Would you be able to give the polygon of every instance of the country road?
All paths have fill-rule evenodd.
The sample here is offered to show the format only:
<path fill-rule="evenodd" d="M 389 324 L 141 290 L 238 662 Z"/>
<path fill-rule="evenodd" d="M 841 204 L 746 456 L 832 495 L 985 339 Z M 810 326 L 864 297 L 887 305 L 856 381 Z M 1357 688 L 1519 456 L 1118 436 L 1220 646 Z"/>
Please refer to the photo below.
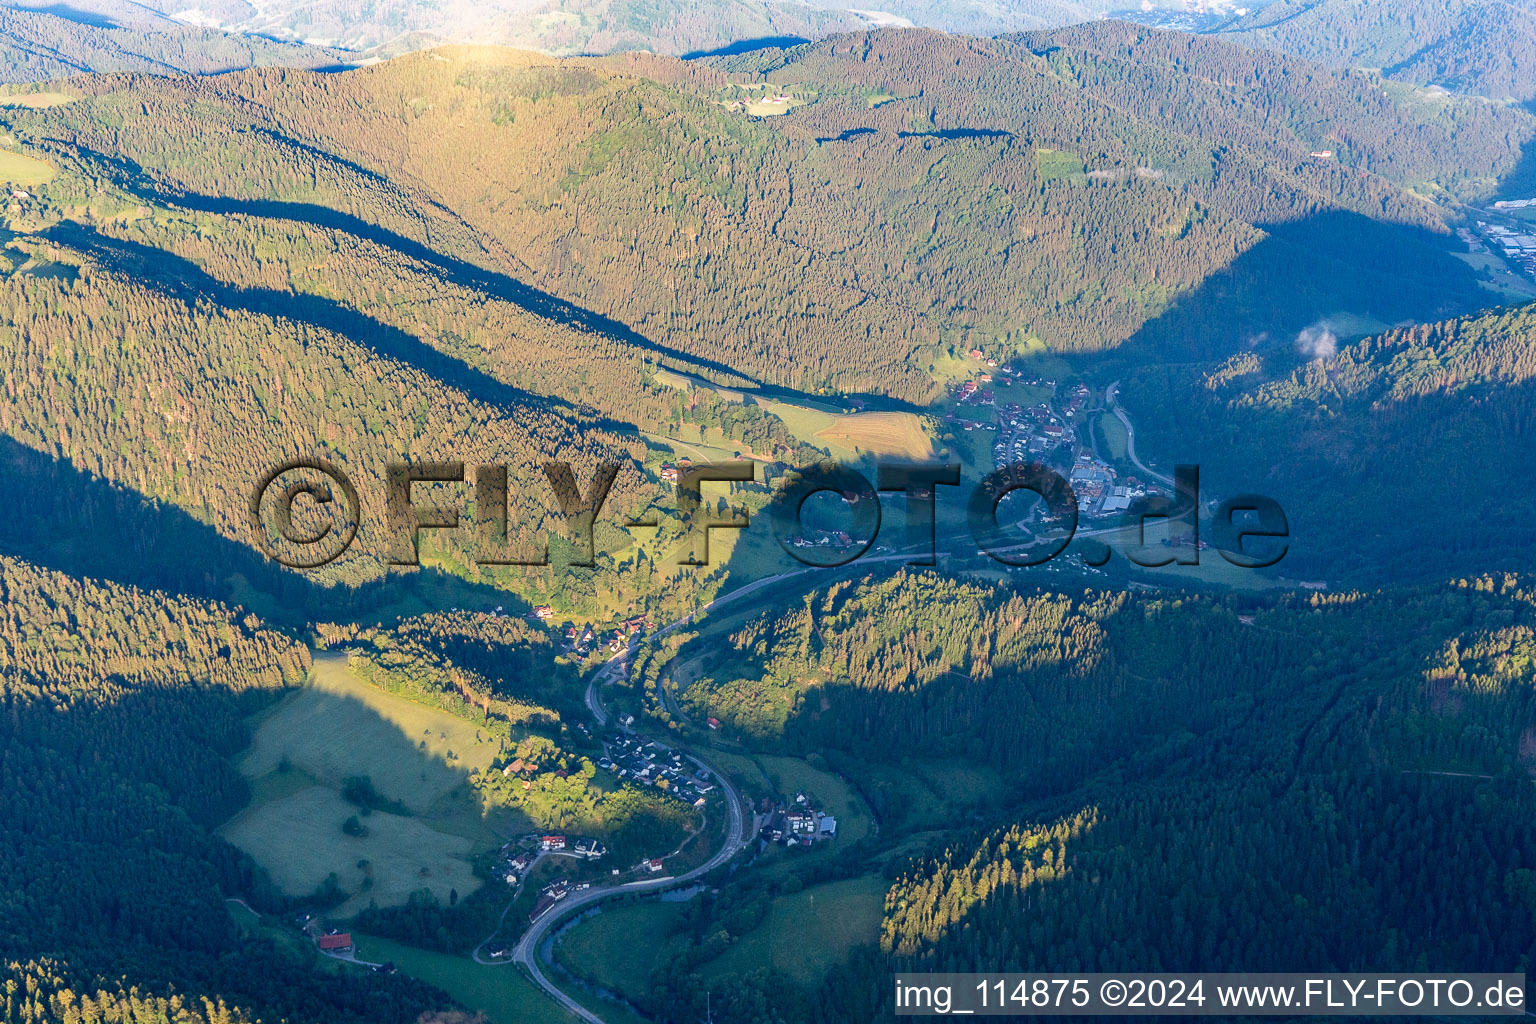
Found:
<path fill-rule="evenodd" d="M 725 843 L 707 862 L 683 874 L 593 888 L 564 898 L 533 923 L 517 942 L 510 959 L 491 963 L 476 956 L 475 961 L 496 967 L 510 963 L 520 964 L 542 990 L 580 1019 L 591 1024 L 603 1024 L 602 1020 L 555 985 L 542 970 L 538 949 L 547 935 L 561 922 L 604 899 L 631 893 L 657 891 L 680 886 L 709 873 L 752 845 L 758 825 L 744 798 L 723 773 L 700 755 L 679 744 L 675 748 L 716 780 L 725 798 L 729 818 Z M 828 572 L 825 568 L 807 567 L 760 579 L 716 598 L 683 617 L 650 633 L 650 637 L 662 637 L 696 620 L 701 615 L 780 582 L 814 572 Z M 601 688 L 617 679 L 639 643 L 633 638 L 626 648 L 593 673 L 585 693 L 585 704 L 599 727 L 606 727 L 610 716 L 601 701 Z M 908 551 L 857 559 L 849 567 L 910 559 Z"/>
<path fill-rule="evenodd" d="M 1134 428 L 1129 416 L 1117 401 L 1119 381 L 1115 381 L 1106 388 L 1105 394 L 1106 404 L 1124 426 L 1127 432 L 1127 457 L 1137 468 L 1150 477 L 1165 483 L 1170 487 L 1176 487 L 1173 478 L 1151 469 L 1141 462 L 1136 454 Z"/>
<path fill-rule="evenodd" d="M 637 880 L 615 885 L 597 887 L 567 896 L 529 926 L 516 944 L 509 960 L 485 961 L 479 954 L 495 933 L 478 946 L 473 959 L 490 967 L 518 963 L 543 991 L 587 1024 L 605 1024 L 600 1018 L 556 986 L 543 971 L 538 950 L 546 937 L 562 922 L 605 899 L 626 894 L 659 891 L 687 884 L 724 864 L 751 845 L 758 825 L 745 800 L 723 773 L 698 754 L 679 743 L 674 747 L 715 779 L 724 795 L 729 817 L 725 843 L 705 863 L 681 875 Z M 653 638 L 664 636 L 694 622 L 705 613 L 740 600 L 772 585 L 813 573 L 827 574 L 845 570 L 858 571 L 872 564 L 908 561 L 923 549 L 908 547 L 889 553 L 862 557 L 839 567 L 808 566 L 759 579 L 717 597 L 679 619 L 648 634 Z M 633 637 L 625 648 L 592 673 L 583 699 L 598 728 L 608 727 L 610 715 L 602 703 L 601 688 L 618 680 L 639 644 Z M 1118 382 L 1107 389 L 1105 398 L 1127 428 L 1130 460 L 1150 476 L 1172 482 L 1142 465 L 1135 457 L 1129 439 L 1132 425 L 1113 399 Z M 663 707 L 676 716 L 684 718 L 658 675 L 658 697 Z M 1118 532 L 1120 526 L 1078 531 L 1076 536 L 1089 537 Z M 1032 544 L 1020 544 L 997 550 L 999 554 L 1029 548 Z M 510 903 L 498 924 L 497 933 L 510 909 Z"/>
<path fill-rule="evenodd" d="M 717 781 L 725 798 L 728 816 L 725 842 L 708 861 L 680 875 L 646 879 L 593 888 L 567 896 L 529 926 L 515 946 L 509 960 L 486 961 L 479 952 L 494 936 L 489 937 L 475 950 L 474 960 L 489 967 L 514 963 L 521 965 L 536 985 L 575 1016 L 589 1024 L 603 1024 L 603 1020 L 569 996 L 547 977 L 540 962 L 539 947 L 554 926 L 606 898 L 633 893 L 656 891 L 684 885 L 722 865 L 750 846 L 756 832 L 756 823 L 743 798 L 721 771 L 681 745 L 676 748 Z M 608 661 L 592 675 L 584 699 L 599 727 L 606 726 L 609 716 L 601 702 L 600 687 L 615 680 L 637 645 L 633 639 L 625 651 Z M 794 573 L 759 580 L 710 603 L 651 634 L 656 637 L 674 631 L 727 598 L 734 599 Z M 510 902 L 498 923 L 497 932 L 511 908 Z"/>

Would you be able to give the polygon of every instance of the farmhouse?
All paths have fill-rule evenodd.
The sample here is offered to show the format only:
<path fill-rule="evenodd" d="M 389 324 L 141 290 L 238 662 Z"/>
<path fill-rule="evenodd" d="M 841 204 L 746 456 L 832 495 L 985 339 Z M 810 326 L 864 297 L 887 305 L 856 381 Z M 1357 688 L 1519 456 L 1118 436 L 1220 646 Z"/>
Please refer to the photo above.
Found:
<path fill-rule="evenodd" d="M 320 950 L 333 954 L 343 954 L 353 952 L 353 941 L 350 933 L 337 933 L 339 934 L 323 935 L 318 938 L 317 943 Z"/>
<path fill-rule="evenodd" d="M 557 851 L 563 851 L 566 847 L 566 837 L 562 835 L 549 835 L 541 837 L 540 842 L 540 849 L 546 852 Z"/>

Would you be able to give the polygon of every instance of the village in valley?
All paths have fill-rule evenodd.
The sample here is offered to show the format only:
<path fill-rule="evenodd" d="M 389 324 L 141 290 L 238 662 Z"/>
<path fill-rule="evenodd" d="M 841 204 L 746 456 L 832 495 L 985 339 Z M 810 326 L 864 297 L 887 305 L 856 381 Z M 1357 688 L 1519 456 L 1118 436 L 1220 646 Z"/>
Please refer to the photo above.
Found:
<path fill-rule="evenodd" d="M 952 410 L 943 416 L 944 429 L 954 433 L 992 432 L 987 471 L 1021 463 L 1039 463 L 1051 466 L 1067 478 L 1078 501 L 1080 515 L 1088 519 L 1102 519 L 1125 513 L 1137 499 L 1172 493 L 1167 481 L 1147 472 L 1122 472 L 1130 456 L 1126 445 L 1130 427 L 1112 400 L 1113 384 L 1101 392 L 1080 381 L 1064 391 L 1054 379 L 999 364 L 973 349 L 968 357 L 986 366 L 949 387 Z M 1110 441 L 1111 430 L 1119 441 Z"/>
<path fill-rule="evenodd" d="M 707 773 L 699 766 L 686 764 L 682 754 L 675 750 L 670 750 L 643 736 L 625 731 L 612 734 L 604 739 L 604 756 L 597 761 L 598 767 L 613 774 L 619 781 L 631 781 L 641 785 L 652 786 L 679 800 L 697 807 L 703 807 L 707 794 L 716 790 Z M 633 714 L 623 714 L 618 721 L 626 730 L 635 723 Z"/>
<path fill-rule="evenodd" d="M 1458 228 L 1458 235 L 1471 254 L 1467 259 L 1484 261 L 1480 264 L 1494 274 L 1496 282 L 1501 276 L 1514 281 L 1516 270 L 1527 279 L 1521 287 L 1529 288 L 1531 281 L 1536 281 L 1536 197 L 1497 201 L 1479 211 L 1474 227 Z"/>
<path fill-rule="evenodd" d="M 605 636 L 601 636 L 591 624 L 579 625 L 572 623 L 564 627 L 564 651 L 583 659 L 595 649 L 602 648 L 613 654 L 626 649 L 631 639 L 654 627 L 646 615 L 637 615 L 623 620 Z M 534 622 L 547 625 L 554 616 L 554 609 L 548 604 L 535 607 L 528 617 Z"/>

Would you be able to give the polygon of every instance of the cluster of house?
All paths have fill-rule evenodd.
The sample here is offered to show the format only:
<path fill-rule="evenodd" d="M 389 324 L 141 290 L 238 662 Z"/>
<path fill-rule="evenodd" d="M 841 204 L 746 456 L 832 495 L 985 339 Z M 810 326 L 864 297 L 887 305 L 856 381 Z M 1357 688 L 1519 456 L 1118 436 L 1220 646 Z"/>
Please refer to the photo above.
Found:
<path fill-rule="evenodd" d="M 1068 395 L 1064 409 L 1064 414 L 1069 420 L 1075 417 L 1087 402 L 1092 392 L 1086 384 L 1080 383 L 1072 388 Z"/>
<path fill-rule="evenodd" d="M 1506 258 L 1516 263 L 1528 274 L 1536 277 L 1536 225 L 1525 231 L 1516 230 L 1503 225 L 1478 221 L 1478 227 L 1488 239 L 1491 246 L 1500 250 Z M 1528 202 L 1536 205 L 1536 200 L 1521 200 L 1513 202 Z"/>
<path fill-rule="evenodd" d="M 702 807 L 706 795 L 715 789 L 706 772 L 699 768 L 689 769 L 680 753 L 674 750 L 666 750 L 642 736 L 619 733 L 608 737 L 604 742 L 605 755 L 597 762 L 599 767 L 612 773 L 620 780 L 630 780 L 643 785 L 653 786 L 686 803 Z"/>
<path fill-rule="evenodd" d="M 585 890 L 591 887 L 591 882 L 574 882 L 564 878 L 555 880 L 543 887 L 540 892 L 540 897 L 529 916 L 530 924 L 556 903 L 565 898 L 571 893 Z"/>
<path fill-rule="evenodd" d="M 998 435 L 993 445 L 994 464 L 999 467 L 1030 460 L 1074 441 L 1075 433 L 1070 425 L 1057 416 L 1049 405 L 1043 403 L 1026 409 L 1016 402 L 1001 408 L 996 426 Z"/>
<path fill-rule="evenodd" d="M 508 843 L 501 848 L 501 858 L 496 868 L 505 883 L 515 887 L 537 858 L 538 853 L 559 853 L 594 861 L 607 853 L 606 847 L 596 838 L 551 834 L 547 835 L 529 835 Z"/>
<path fill-rule="evenodd" d="M 692 461 L 687 458 L 681 458 L 674 462 L 666 462 L 661 465 L 659 473 L 661 480 L 675 484 L 686 471 L 692 467 Z"/>
<path fill-rule="evenodd" d="M 600 639 L 598 631 L 589 624 L 583 625 L 569 624 L 564 630 L 565 641 L 564 650 L 584 656 L 599 642 L 611 652 L 618 652 L 626 647 L 630 638 L 652 627 L 651 621 L 643 614 L 625 619 L 614 629 Z M 534 608 L 529 616 L 530 620 L 547 624 L 555 615 L 550 605 L 541 605 Z"/>
<path fill-rule="evenodd" d="M 789 847 L 808 845 L 835 838 L 837 826 L 836 818 L 816 808 L 804 792 L 796 794 L 792 802 L 776 804 L 765 798 L 763 809 L 767 817 L 759 834 L 763 840 L 782 844 Z"/>
<path fill-rule="evenodd" d="M 956 404 L 995 405 L 995 394 L 993 390 L 984 386 L 993 382 L 993 375 L 984 373 L 973 379 L 965 380 L 951 389 L 951 395 Z"/>
<path fill-rule="evenodd" d="M 799 535 L 789 539 L 787 543 L 791 546 L 802 549 L 828 548 L 847 549 L 853 546 L 854 540 L 846 531 L 838 530 L 831 531 L 808 528 Z M 710 728 L 718 728 L 718 720 L 711 719 L 716 723 Z"/>

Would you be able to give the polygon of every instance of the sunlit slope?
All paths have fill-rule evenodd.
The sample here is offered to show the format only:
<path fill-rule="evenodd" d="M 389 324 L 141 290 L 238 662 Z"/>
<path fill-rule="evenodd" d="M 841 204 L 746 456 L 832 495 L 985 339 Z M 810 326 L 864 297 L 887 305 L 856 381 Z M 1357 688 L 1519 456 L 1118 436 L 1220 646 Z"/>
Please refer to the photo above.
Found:
<path fill-rule="evenodd" d="M 319 579 L 359 583 L 382 574 L 388 539 L 385 473 L 390 460 L 460 460 L 509 466 L 512 479 L 529 484 L 512 492 L 514 532 L 532 537 L 555 507 L 540 467 L 547 458 L 568 459 L 584 482 L 601 456 L 629 464 L 640 447 L 604 428 L 526 397 L 487 376 L 465 371 L 457 387 L 369 346 L 369 332 L 384 333 L 369 320 L 354 337 L 292 317 L 265 313 L 261 293 L 180 295 L 164 277 L 138 280 L 106 265 L 85 235 L 78 249 L 55 250 L 81 261 L 72 278 L 18 274 L 5 282 L 0 347 L 7 396 L 0 424 L 18 458 L 11 476 L 28 473 L 35 460 L 58 460 L 80 475 L 77 494 L 39 483 L 22 499 L 32 515 L 24 534 L 53 519 L 48 501 L 70 506 L 94 501 L 84 492 L 105 484 L 131 489 L 186 513 L 180 520 L 164 516 L 139 544 L 167 530 L 212 530 L 235 549 L 254 544 L 246 506 L 261 474 L 293 457 L 329 459 L 350 476 L 360 496 L 362 525 L 357 544 Z M 616 506 L 644 484 L 632 469 L 613 488 Z M 197 568 L 217 577 L 246 567 L 227 556 Z M 90 546 L 90 535 L 68 531 L 71 541 L 52 550 Z"/>
<path fill-rule="evenodd" d="M 1460 312 L 1483 301 L 1465 274 L 1434 251 L 1445 229 L 1440 211 L 1403 187 L 1458 193 L 1508 173 L 1532 127 L 1524 113 L 1453 103 L 1426 110 L 1347 75 L 1215 43 L 1110 24 L 998 42 L 905 31 L 843 37 L 789 52 L 700 64 L 637 56 L 563 62 L 509 51 L 447 48 L 336 76 L 262 70 L 198 81 L 95 80 L 85 101 L 17 123 L 23 136 L 122 160 L 139 181 L 206 207 L 224 200 L 296 202 L 339 212 L 511 280 L 563 305 L 563 314 L 652 353 L 795 387 L 887 392 L 915 402 L 933 394 L 927 362 L 944 347 L 1024 348 L 1032 337 L 1059 351 L 1105 350 L 1132 340 L 1185 356 L 1227 354 L 1249 333 L 1368 295 L 1386 320 Z M 1225 335 L 1201 328 L 1181 306 L 1224 301 L 1244 319 Z M 755 95 L 787 94 L 788 115 L 761 119 L 739 108 L 754 82 Z M 1292 282 L 1281 294 L 1259 282 L 1279 273 Z M 1213 282 L 1230 282 L 1231 295 L 1206 296 Z"/>

